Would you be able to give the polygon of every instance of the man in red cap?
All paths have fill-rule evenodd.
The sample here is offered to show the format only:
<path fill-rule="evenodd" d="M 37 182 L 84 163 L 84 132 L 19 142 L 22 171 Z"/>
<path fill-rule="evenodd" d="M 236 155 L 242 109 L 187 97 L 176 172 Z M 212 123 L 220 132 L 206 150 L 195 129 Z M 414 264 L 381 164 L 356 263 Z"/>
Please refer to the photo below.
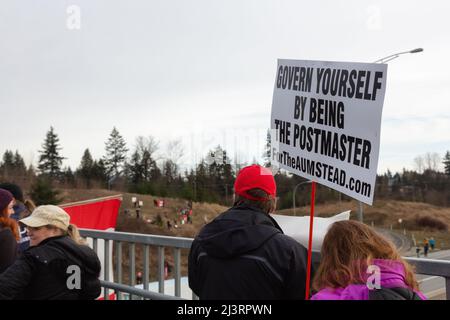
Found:
<path fill-rule="evenodd" d="M 235 194 L 235 201 L 234 206 L 214 219 L 211 223 L 204 226 L 193 242 L 190 250 L 188 266 L 189 278 L 189 286 L 200 299 L 304 299 L 305 291 L 307 251 L 303 246 L 289 236 L 285 235 L 278 224 L 270 215 L 276 208 L 276 184 L 271 171 L 266 168 L 256 165 L 243 168 L 239 173 L 234 184 Z"/>

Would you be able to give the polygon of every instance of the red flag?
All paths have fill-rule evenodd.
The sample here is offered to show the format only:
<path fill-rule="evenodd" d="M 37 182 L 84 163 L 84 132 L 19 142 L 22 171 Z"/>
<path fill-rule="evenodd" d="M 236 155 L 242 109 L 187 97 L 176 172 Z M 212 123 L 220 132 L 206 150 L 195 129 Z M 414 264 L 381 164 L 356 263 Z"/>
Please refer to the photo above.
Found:
<path fill-rule="evenodd" d="M 86 201 L 64 204 L 60 206 L 71 216 L 71 223 L 75 224 L 79 228 L 84 228 L 102 230 L 115 229 L 118 214 L 122 199 L 121 195 L 109 197 L 94 199 Z"/>

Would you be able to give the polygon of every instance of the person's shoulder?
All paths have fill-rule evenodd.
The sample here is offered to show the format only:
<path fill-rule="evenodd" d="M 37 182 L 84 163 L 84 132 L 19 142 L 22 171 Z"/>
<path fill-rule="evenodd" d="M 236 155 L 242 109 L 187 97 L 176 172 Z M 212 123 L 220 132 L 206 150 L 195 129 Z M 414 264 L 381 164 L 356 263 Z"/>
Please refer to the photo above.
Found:
<path fill-rule="evenodd" d="M 14 238 L 14 237 L 13 233 L 11 229 L 0 224 L 0 237 L 1 239 Z"/>
<path fill-rule="evenodd" d="M 275 235 L 273 238 L 275 241 L 278 241 L 286 245 L 286 246 L 301 249 L 305 249 L 305 247 L 303 245 L 293 238 L 292 237 L 280 232 L 276 234 Z"/>
<path fill-rule="evenodd" d="M 310 298 L 313 300 L 368 300 L 368 290 L 367 286 L 359 284 L 351 284 L 344 288 L 324 288 L 319 291 Z"/>
<path fill-rule="evenodd" d="M 290 255 L 294 254 L 295 255 L 304 256 L 306 259 L 307 253 L 307 249 L 300 243 L 291 237 L 280 232 L 281 233 L 276 233 L 268 242 L 277 247 Z"/>
<path fill-rule="evenodd" d="M 320 290 L 316 293 L 312 295 L 311 300 L 340 300 L 341 298 L 342 293 L 343 289 L 341 288 L 335 288 L 337 289 L 329 288 L 328 287 Z"/>

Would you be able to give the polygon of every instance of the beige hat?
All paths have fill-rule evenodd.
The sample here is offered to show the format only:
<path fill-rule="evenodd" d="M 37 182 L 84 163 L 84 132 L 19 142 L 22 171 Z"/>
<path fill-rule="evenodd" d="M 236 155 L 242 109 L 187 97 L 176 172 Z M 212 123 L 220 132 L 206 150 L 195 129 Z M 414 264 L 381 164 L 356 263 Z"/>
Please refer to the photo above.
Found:
<path fill-rule="evenodd" d="M 19 221 L 27 226 L 32 227 L 40 227 L 50 225 L 57 227 L 65 231 L 67 230 L 70 223 L 70 216 L 61 208 L 57 206 L 51 205 L 41 205 L 35 209 L 29 217 L 19 220 Z"/>

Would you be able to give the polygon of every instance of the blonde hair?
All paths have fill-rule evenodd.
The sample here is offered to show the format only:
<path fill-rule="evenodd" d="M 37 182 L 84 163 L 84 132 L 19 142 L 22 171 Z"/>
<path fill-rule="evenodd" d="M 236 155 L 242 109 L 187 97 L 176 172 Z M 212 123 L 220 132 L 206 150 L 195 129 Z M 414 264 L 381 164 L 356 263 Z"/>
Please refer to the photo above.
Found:
<path fill-rule="evenodd" d="M 324 239 L 321 251 L 321 261 L 313 281 L 313 290 L 318 291 L 326 287 L 335 288 L 342 288 L 352 284 L 362 284 L 366 282 L 364 277 L 366 273 L 367 268 L 374 259 L 384 259 L 401 263 L 404 267 L 406 284 L 413 289 L 418 290 L 418 284 L 415 277 L 413 267 L 403 260 L 393 243 L 376 232 L 371 227 L 359 222 L 350 220 L 348 221 L 339 221 L 332 224 Z"/>
<path fill-rule="evenodd" d="M 69 224 L 67 232 L 66 232 L 69 237 L 73 239 L 76 243 L 86 245 L 86 242 L 84 238 L 82 238 L 76 225 L 72 224 Z"/>
<path fill-rule="evenodd" d="M 45 227 L 49 229 L 55 229 L 59 231 L 61 235 L 68 236 L 75 242 L 78 244 L 86 245 L 87 244 L 84 238 L 82 238 L 76 225 L 70 223 L 66 231 L 56 226 L 52 225 L 46 225 Z"/>
<path fill-rule="evenodd" d="M 30 214 L 32 212 L 35 210 L 36 206 L 32 200 L 30 199 L 26 199 L 23 204 L 24 204 Z"/>

